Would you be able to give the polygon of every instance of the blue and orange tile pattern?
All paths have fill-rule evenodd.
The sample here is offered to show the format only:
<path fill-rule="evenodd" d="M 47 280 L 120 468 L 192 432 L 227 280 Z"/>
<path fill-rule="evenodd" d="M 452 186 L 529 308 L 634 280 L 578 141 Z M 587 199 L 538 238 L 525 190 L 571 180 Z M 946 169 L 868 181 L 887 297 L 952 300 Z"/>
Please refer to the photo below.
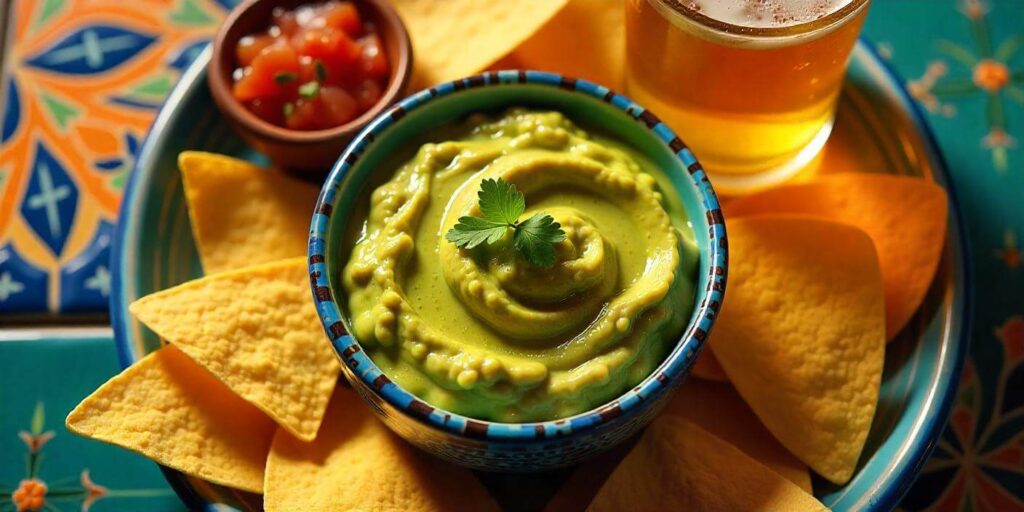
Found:
<path fill-rule="evenodd" d="M 10 14 L 2 80 L 2 113 L 0 117 L 0 294 L 0 318 L 28 314 L 104 313 L 107 309 L 110 280 L 108 264 L 111 228 L 116 219 L 124 179 L 157 108 L 181 71 L 209 40 L 221 18 L 234 2 L 227 0 L 14 0 Z"/>

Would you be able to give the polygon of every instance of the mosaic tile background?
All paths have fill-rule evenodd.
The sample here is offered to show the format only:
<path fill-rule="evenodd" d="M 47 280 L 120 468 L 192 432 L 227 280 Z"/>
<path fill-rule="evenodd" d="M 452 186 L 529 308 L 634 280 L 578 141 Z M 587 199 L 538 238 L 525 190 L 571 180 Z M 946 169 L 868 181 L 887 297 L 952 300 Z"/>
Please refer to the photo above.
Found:
<path fill-rule="evenodd" d="M 183 69 L 210 38 L 232 0 L 14 0 L 9 18 L 2 82 L 3 113 L 0 117 L 0 302 L 0 316 L 33 313 L 105 313 L 110 282 L 108 263 L 112 226 L 116 219 L 120 193 L 128 170 L 157 108 Z"/>

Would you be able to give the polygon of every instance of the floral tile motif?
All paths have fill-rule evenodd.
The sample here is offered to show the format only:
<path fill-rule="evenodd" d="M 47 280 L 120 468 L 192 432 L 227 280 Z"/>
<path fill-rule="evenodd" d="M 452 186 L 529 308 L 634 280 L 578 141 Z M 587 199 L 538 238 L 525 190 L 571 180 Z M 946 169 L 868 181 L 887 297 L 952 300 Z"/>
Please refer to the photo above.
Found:
<path fill-rule="evenodd" d="M 1024 153 L 1019 143 L 1024 124 L 1024 4 L 1019 0 L 949 0 L 922 2 L 876 2 L 865 29 L 885 50 L 890 63 L 908 80 L 907 87 L 925 112 L 949 163 L 959 202 L 962 206 L 974 255 L 973 270 L 977 305 L 972 323 L 972 346 L 949 424 L 920 477 L 901 504 L 901 509 L 936 511 L 1024 511 L 1024 292 L 1020 239 L 1024 229 L 1024 211 L 1019 203 L 1024 196 Z M 912 20 L 926 31 L 905 31 L 907 20 Z"/>
<path fill-rule="evenodd" d="M 107 264 L 110 226 L 115 222 L 123 185 L 152 117 L 184 67 L 205 47 L 224 14 L 237 2 L 230 0 L 14 0 L 0 87 L 0 214 L 0 281 L 0 315 L 100 313 L 107 311 L 109 274 Z"/>
<path fill-rule="evenodd" d="M 1024 47 L 1024 34 L 1016 34 L 1000 40 L 993 40 L 989 16 L 990 4 L 981 0 L 963 0 L 960 10 L 969 21 L 972 38 L 970 47 L 947 39 L 939 39 L 935 46 L 945 58 L 932 61 L 921 78 L 908 82 L 910 93 L 920 101 L 925 108 L 932 112 L 940 110 L 948 117 L 955 115 L 955 98 L 970 96 L 983 96 L 986 103 L 984 125 L 988 130 L 981 139 L 982 145 L 991 152 L 993 164 L 998 171 L 1006 171 L 1009 165 L 1008 150 L 1017 147 L 1017 139 L 1009 131 L 1006 113 L 1009 101 L 1024 108 L 1024 66 L 1012 67 L 1012 61 Z M 969 73 L 969 76 L 949 76 L 950 68 L 946 58 Z"/>
<path fill-rule="evenodd" d="M 156 464 L 126 450 L 77 436 L 64 429 L 64 418 L 80 399 L 117 372 L 116 351 L 109 338 L 98 337 L 56 338 L 41 340 L 3 341 L 0 347 L 0 405 L 0 512 L 43 511 L 119 511 L 182 512 L 185 507 L 170 488 Z"/>
<path fill-rule="evenodd" d="M 60 503 L 69 502 L 73 504 L 71 509 L 88 512 L 96 502 L 102 499 L 164 497 L 169 495 L 170 490 L 164 488 L 144 489 L 112 489 L 97 483 L 92 479 L 89 468 L 82 469 L 77 476 L 68 477 L 49 482 L 41 477 L 41 470 L 44 459 L 44 448 L 57 435 L 54 430 L 47 429 L 44 402 L 37 403 L 31 418 L 26 424 L 26 429 L 18 431 L 17 436 L 24 443 L 25 453 L 25 475 L 16 485 L 10 488 L 0 487 L 0 510 L 12 505 L 16 511 L 61 511 Z"/>

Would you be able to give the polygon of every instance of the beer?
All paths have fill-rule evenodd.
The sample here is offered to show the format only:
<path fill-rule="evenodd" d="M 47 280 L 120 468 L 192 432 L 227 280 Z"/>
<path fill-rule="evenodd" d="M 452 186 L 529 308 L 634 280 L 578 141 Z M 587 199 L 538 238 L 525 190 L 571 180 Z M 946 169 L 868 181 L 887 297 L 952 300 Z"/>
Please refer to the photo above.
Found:
<path fill-rule="evenodd" d="M 658 114 L 691 148 L 717 184 L 727 192 L 756 188 L 785 180 L 814 158 L 830 134 L 837 99 L 849 56 L 864 21 L 868 0 L 627 0 L 627 91 L 636 101 Z"/>

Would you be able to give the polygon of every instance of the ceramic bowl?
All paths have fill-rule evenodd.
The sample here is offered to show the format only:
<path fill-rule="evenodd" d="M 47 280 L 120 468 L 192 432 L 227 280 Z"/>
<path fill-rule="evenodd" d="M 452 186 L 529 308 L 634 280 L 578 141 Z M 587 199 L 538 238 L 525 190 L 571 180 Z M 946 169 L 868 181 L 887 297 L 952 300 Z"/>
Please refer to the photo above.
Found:
<path fill-rule="evenodd" d="M 385 0 L 352 0 L 365 20 L 373 24 L 378 31 L 390 64 L 390 76 L 381 98 L 376 105 L 353 120 L 341 126 L 323 130 L 309 131 L 293 130 L 274 125 L 259 118 L 235 99 L 232 93 L 232 73 L 236 69 L 235 48 L 239 39 L 247 35 L 264 31 L 269 25 L 273 9 L 279 7 L 290 9 L 310 3 L 310 0 L 248 0 L 234 9 L 222 24 L 213 42 L 213 54 L 208 75 L 208 82 L 215 102 L 235 130 L 251 146 L 268 155 L 275 164 L 284 168 L 323 173 L 331 167 L 348 142 L 369 122 L 403 95 L 411 76 L 413 55 L 410 40 L 404 25 L 395 11 Z"/>
<path fill-rule="evenodd" d="M 687 374 L 712 325 L 725 288 L 727 262 L 724 225 L 716 196 L 702 168 L 685 144 L 650 111 L 602 86 L 549 73 L 530 71 L 501 71 L 486 73 L 423 90 L 399 102 L 368 125 L 345 150 L 325 182 L 312 220 L 309 256 L 312 288 L 322 323 L 341 358 L 347 379 L 388 426 L 413 444 L 444 459 L 474 469 L 518 472 L 539 471 L 573 464 L 630 437 L 652 419 Z M 395 168 L 382 164 L 383 159 L 412 145 L 415 137 L 479 111 L 497 112 L 515 106 L 557 110 L 584 127 L 599 127 L 604 134 L 629 144 L 655 164 L 671 184 L 663 193 L 677 195 L 693 227 L 700 255 L 694 309 L 676 312 L 688 318 L 687 326 L 663 363 L 642 382 L 618 398 L 595 409 L 568 418 L 535 423 L 502 423 L 469 418 L 436 407 L 412 395 L 385 376 L 347 332 L 352 323 L 338 301 L 345 301 L 339 274 L 347 256 L 341 247 L 348 224 L 364 220 L 353 213 L 357 200 L 372 191 L 369 183 L 376 173 L 393 173 Z"/>

